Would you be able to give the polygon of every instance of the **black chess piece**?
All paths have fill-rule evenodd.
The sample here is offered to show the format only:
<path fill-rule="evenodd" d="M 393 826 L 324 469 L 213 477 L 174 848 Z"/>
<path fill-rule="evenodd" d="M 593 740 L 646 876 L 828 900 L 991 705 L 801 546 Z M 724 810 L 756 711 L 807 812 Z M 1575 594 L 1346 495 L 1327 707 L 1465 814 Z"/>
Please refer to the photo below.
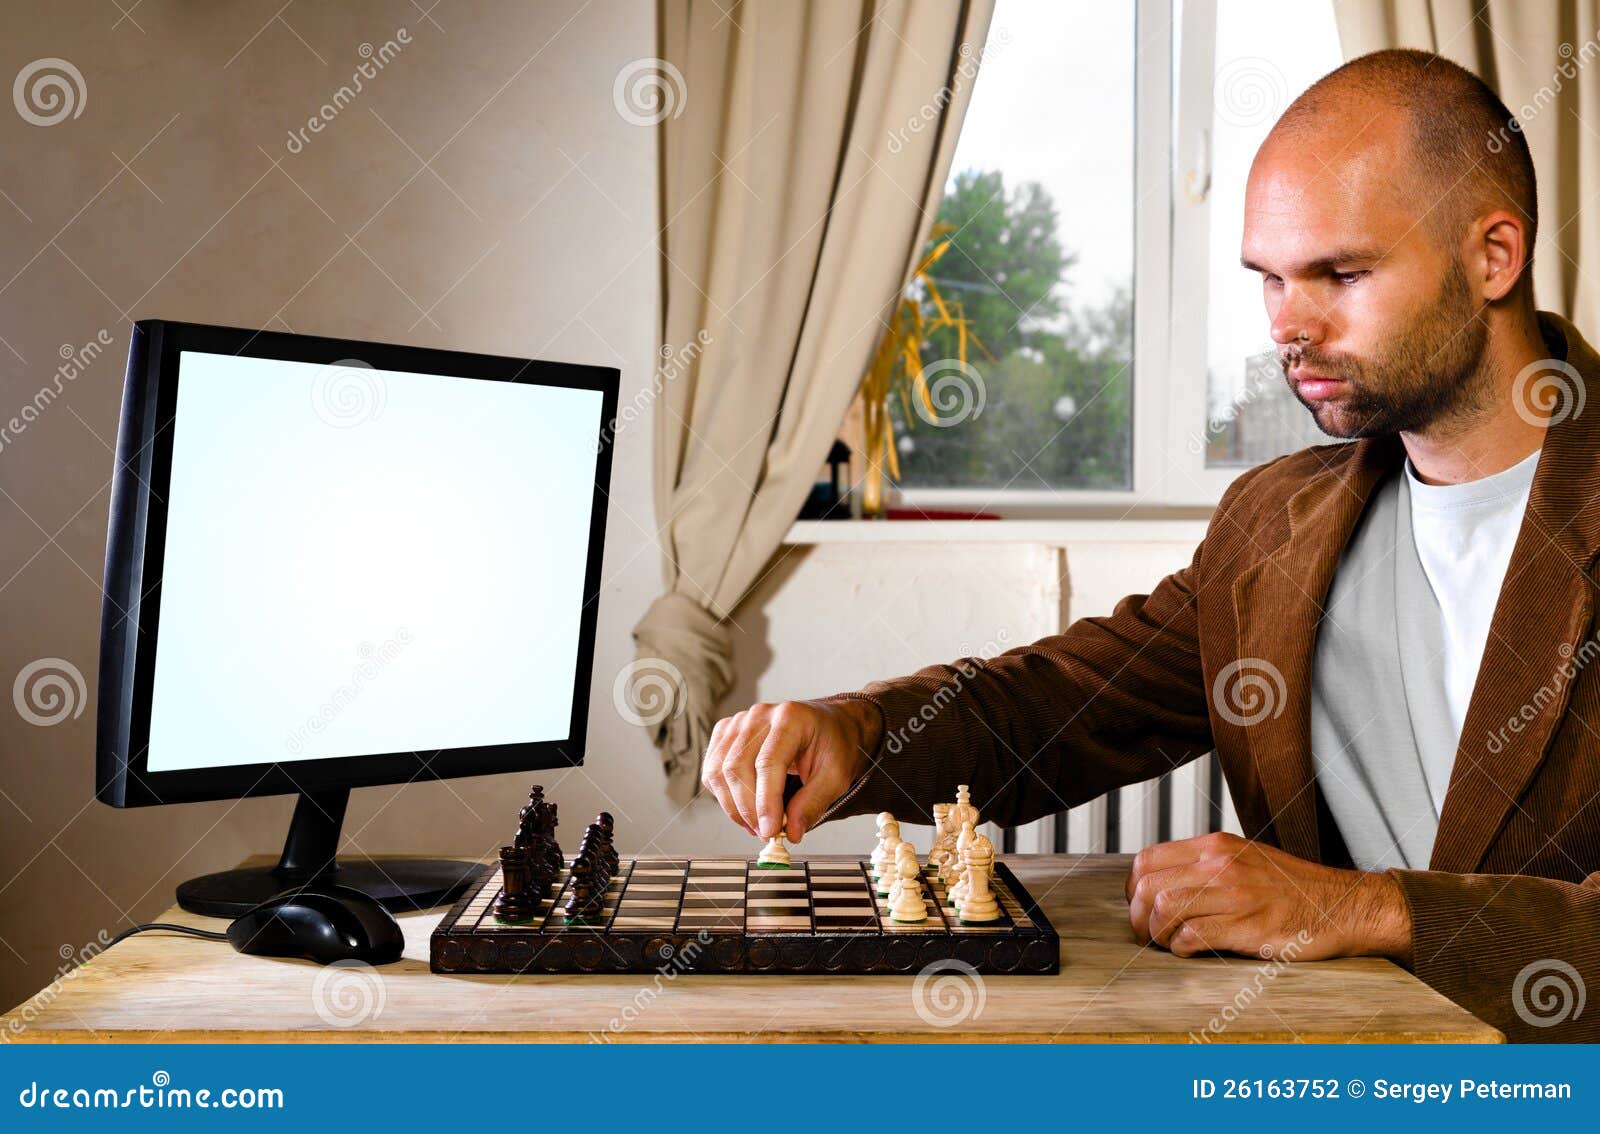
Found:
<path fill-rule="evenodd" d="M 566 919 L 569 923 L 584 921 L 590 916 L 590 911 L 594 903 L 594 889 L 586 877 L 580 877 L 575 874 L 569 884 L 567 900 L 563 908 Z"/>
<path fill-rule="evenodd" d="M 539 811 L 539 832 L 542 837 L 546 859 L 551 865 L 552 870 L 558 872 L 563 864 L 563 855 L 555 834 L 558 823 L 557 805 L 553 802 L 542 802 Z"/>
<path fill-rule="evenodd" d="M 600 812 L 591 828 L 598 832 L 599 843 L 608 862 L 610 871 L 615 874 L 620 866 L 620 858 L 614 846 L 614 823 L 610 814 L 606 812 Z"/>
<path fill-rule="evenodd" d="M 554 877 L 542 859 L 535 857 L 531 860 L 530 875 L 530 890 L 539 900 L 550 898 L 553 889 Z"/>
<path fill-rule="evenodd" d="M 537 897 L 531 887 L 533 860 L 527 849 L 512 845 L 502 847 L 499 854 L 502 873 L 502 892 L 495 900 L 493 912 L 496 919 L 503 922 L 522 923 L 532 920 L 537 908 Z"/>
<path fill-rule="evenodd" d="M 542 785 L 536 784 L 531 787 L 528 801 L 519 812 L 519 827 L 513 844 L 522 847 L 534 845 L 542 826 L 542 821 L 545 804 Z"/>

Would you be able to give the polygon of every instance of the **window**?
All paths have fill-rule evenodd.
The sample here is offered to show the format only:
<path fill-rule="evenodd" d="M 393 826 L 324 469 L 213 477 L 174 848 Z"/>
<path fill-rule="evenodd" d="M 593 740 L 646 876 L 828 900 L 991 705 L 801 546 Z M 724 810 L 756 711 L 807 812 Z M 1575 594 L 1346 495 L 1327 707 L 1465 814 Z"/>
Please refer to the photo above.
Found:
<path fill-rule="evenodd" d="M 1325 439 L 1286 388 L 1270 341 L 1258 277 L 1239 266 L 1245 178 L 1256 149 L 1288 102 L 1341 61 L 1332 6 L 1323 0 L 1141 0 L 1136 4 L 999 0 L 938 220 L 951 245 L 930 274 L 946 302 L 959 302 L 981 347 L 968 346 L 969 370 L 982 390 L 945 418 L 893 408 L 903 501 L 917 506 L 982 508 L 1010 515 L 1064 513 L 1088 505 L 1207 505 L 1241 469 Z M 956 355 L 954 331 L 930 335 L 923 364 L 930 368 Z"/>

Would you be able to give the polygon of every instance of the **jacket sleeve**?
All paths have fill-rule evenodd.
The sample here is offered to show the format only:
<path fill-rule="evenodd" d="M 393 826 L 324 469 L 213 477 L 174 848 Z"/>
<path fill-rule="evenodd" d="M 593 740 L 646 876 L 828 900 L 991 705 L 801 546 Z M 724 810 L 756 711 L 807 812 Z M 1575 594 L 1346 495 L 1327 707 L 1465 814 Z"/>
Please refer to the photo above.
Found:
<path fill-rule="evenodd" d="M 1400 885 L 1412 919 L 1412 972 L 1438 992 L 1499 1029 L 1513 1042 L 1600 1042 L 1600 1012 L 1585 1009 L 1588 990 L 1600 987 L 1600 872 L 1591 873 L 1580 883 L 1523 875 L 1462 874 L 1393 868 L 1387 871 Z"/>

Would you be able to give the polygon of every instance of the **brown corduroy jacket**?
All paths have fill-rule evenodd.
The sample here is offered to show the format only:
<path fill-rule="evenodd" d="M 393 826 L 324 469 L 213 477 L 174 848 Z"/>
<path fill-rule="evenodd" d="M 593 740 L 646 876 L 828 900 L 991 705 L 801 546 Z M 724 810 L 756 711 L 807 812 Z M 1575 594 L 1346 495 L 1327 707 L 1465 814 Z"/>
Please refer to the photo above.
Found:
<path fill-rule="evenodd" d="M 842 696 L 867 699 L 881 708 L 886 731 L 871 772 L 844 801 L 838 813 L 922 813 L 966 782 L 987 819 L 1011 826 L 1084 803 L 1113 788 L 1147 780 L 1216 749 L 1245 835 L 1312 861 L 1349 867 L 1349 856 L 1315 783 L 1310 744 L 1311 669 L 1319 617 L 1342 551 L 1374 487 L 1404 459 L 1399 439 L 1390 437 L 1306 449 L 1245 473 L 1226 492 L 1190 565 L 1161 581 L 1150 595 L 1126 597 L 1109 617 L 1080 619 L 1065 632 L 995 657 L 931 667 Z M 1578 1006 L 1600 987 L 1600 663 L 1594 618 L 1600 538 L 1600 358 L 1567 321 L 1541 313 L 1541 327 L 1555 359 L 1565 359 L 1583 381 L 1564 390 L 1565 416 L 1550 426 L 1480 665 L 1427 870 L 1392 869 L 1411 912 L 1414 974 L 1517 1041 L 1600 1041 L 1600 1005 Z"/>

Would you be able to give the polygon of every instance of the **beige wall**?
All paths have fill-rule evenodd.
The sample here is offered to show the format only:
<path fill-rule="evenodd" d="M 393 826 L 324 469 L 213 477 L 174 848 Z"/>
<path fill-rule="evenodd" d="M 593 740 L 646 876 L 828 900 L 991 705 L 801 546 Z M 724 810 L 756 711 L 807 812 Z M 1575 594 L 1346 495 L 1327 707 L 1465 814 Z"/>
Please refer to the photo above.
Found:
<path fill-rule="evenodd" d="M 87 92 L 81 116 L 38 127 L 0 103 L 0 424 L 17 414 L 53 376 L 64 344 L 76 349 L 105 330 L 115 343 L 19 434 L 0 439 L 0 674 L 6 694 L 23 666 L 46 656 L 71 661 L 91 686 L 83 714 L 48 728 L 31 725 L 0 700 L 0 1000 L 10 1007 L 51 979 L 61 950 L 162 910 L 181 878 L 277 848 L 291 809 L 286 798 L 117 812 L 92 802 L 93 702 L 107 499 L 129 318 L 158 316 L 620 366 L 625 401 L 642 388 L 652 364 L 656 293 L 653 130 L 628 123 L 613 108 L 612 80 L 628 61 L 654 55 L 652 6 L 642 0 L 543 3 L 450 1 L 425 18 L 409 1 L 330 3 L 265 3 L 144 1 L 125 22 L 101 0 L 71 0 L 5 11 L 2 87 L 33 59 L 61 56 L 80 70 Z M 545 778 L 569 825 L 609 804 L 630 847 L 652 840 L 669 850 L 729 842 L 731 830 L 702 808 L 675 826 L 647 740 L 611 710 L 611 679 L 629 657 L 628 631 L 660 582 L 647 485 L 648 421 L 637 422 L 618 437 L 587 769 Z M 346 830 L 362 850 L 483 852 L 505 840 L 530 775 L 356 792 Z M 289 134 L 352 78 L 363 42 L 380 48 L 404 26 L 411 39 L 299 154 L 289 152 Z"/>

